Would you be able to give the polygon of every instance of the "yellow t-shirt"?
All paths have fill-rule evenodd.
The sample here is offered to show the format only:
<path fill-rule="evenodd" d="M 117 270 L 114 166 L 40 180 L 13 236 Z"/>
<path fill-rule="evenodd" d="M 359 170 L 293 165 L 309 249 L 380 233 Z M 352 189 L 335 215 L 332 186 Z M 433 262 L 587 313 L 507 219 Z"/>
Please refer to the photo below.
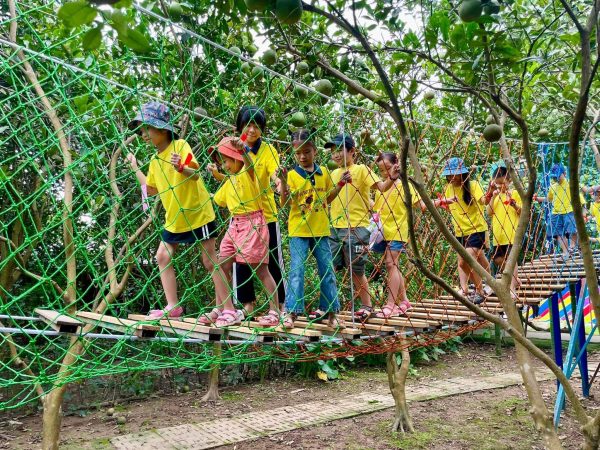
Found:
<path fill-rule="evenodd" d="M 340 180 L 342 175 L 346 170 L 350 171 L 352 178 L 352 183 L 344 186 L 338 195 L 331 203 L 330 215 L 333 228 L 348 228 L 348 215 L 350 220 L 350 227 L 368 227 L 370 220 L 370 189 L 376 182 L 380 181 L 378 177 L 374 175 L 370 168 L 361 164 L 354 164 L 346 168 L 338 168 L 331 173 L 332 182 L 335 186 Z"/>
<path fill-rule="evenodd" d="M 600 235 L 600 203 L 598 202 L 592 202 L 590 208 L 590 212 L 591 214 L 594 218 L 596 222 L 596 226 L 599 237 Z"/>
<path fill-rule="evenodd" d="M 180 155 L 183 162 L 192 151 L 188 143 L 184 139 L 172 141 L 167 148 L 160 153 L 156 154 L 150 162 L 146 182 L 147 186 L 156 188 L 165 211 L 165 229 L 170 232 L 177 233 L 186 232 L 200 227 L 214 220 L 215 215 L 209 194 L 201 178 L 194 180 L 190 177 L 176 171 L 170 162 L 172 152 Z M 193 156 L 191 161 L 197 164 L 197 159 Z"/>
<path fill-rule="evenodd" d="M 214 195 L 214 200 L 217 205 L 221 207 L 227 207 L 233 216 L 246 214 L 257 211 L 262 210 L 262 203 L 260 202 L 259 191 L 256 178 L 254 180 L 245 168 L 237 174 L 228 176 L 224 182 Z"/>
<path fill-rule="evenodd" d="M 551 184 L 547 197 L 548 201 L 552 202 L 552 214 L 567 214 L 573 212 L 573 208 L 571 202 L 571 197 L 569 189 L 569 184 L 567 179 L 565 179 L 560 182 L 556 182 Z M 580 192 L 580 200 L 583 206 L 585 202 L 582 194 Z"/>
<path fill-rule="evenodd" d="M 279 155 L 274 147 L 262 140 L 259 149 L 256 154 L 249 152 L 248 154 L 253 162 L 253 166 L 260 194 L 260 200 L 265 217 L 266 224 L 277 221 L 277 205 L 275 201 L 274 194 L 271 184 L 271 176 L 278 169 L 280 162 Z"/>
<path fill-rule="evenodd" d="M 330 232 L 327 204 L 327 196 L 334 188 L 330 175 L 326 168 L 318 165 L 312 177 L 307 177 L 305 171 L 298 167 L 287 174 L 287 181 L 291 196 L 291 204 L 288 222 L 289 237 L 320 237 L 329 236 Z M 310 181 L 314 179 L 314 184 Z"/>
<path fill-rule="evenodd" d="M 408 214 L 404 200 L 404 192 L 401 182 L 397 181 L 390 190 L 382 193 L 378 191 L 375 194 L 375 204 L 373 209 L 380 214 L 380 220 L 383 227 L 383 236 L 386 241 L 395 241 L 408 242 L 409 238 L 408 227 Z M 420 199 L 419 195 L 412 185 L 409 185 L 411 196 L 412 204 L 415 205 L 419 203 Z"/>
<path fill-rule="evenodd" d="M 455 234 L 457 237 L 468 236 L 475 233 L 487 231 L 488 227 L 484 215 L 484 207 L 480 201 L 484 194 L 481 185 L 475 181 L 470 181 L 470 189 L 472 196 L 472 201 L 468 206 L 463 199 L 463 187 L 448 184 L 445 191 L 445 197 L 450 198 L 457 197 L 458 201 L 449 205 L 449 210 L 451 214 Z"/>
<path fill-rule="evenodd" d="M 492 206 L 494 213 L 492 217 L 492 225 L 493 241 L 494 245 L 510 245 L 514 244 L 514 239 L 517 225 L 519 219 L 519 215 L 513 206 L 504 203 L 512 198 L 520 208 L 523 204 L 517 191 L 510 191 L 510 195 L 506 193 L 502 193 L 495 197 L 493 201 Z"/>

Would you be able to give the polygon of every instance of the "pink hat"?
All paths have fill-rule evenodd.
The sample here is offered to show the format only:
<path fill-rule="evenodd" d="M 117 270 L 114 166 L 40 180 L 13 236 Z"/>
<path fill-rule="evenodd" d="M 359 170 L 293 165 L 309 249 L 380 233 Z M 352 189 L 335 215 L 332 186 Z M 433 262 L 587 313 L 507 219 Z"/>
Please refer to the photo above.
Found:
<path fill-rule="evenodd" d="M 217 145 L 209 148 L 209 153 L 214 160 L 215 154 L 215 150 L 223 155 L 239 161 L 243 161 L 243 156 L 238 147 L 239 138 L 235 137 L 224 137 Z"/>

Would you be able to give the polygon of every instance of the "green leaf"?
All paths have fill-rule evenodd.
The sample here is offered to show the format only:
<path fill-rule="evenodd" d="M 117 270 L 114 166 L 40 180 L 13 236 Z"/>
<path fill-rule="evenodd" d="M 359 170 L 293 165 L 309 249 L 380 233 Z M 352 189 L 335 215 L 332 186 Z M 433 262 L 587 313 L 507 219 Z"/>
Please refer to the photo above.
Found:
<path fill-rule="evenodd" d="M 148 53 L 151 49 L 150 43 L 147 37 L 136 29 L 130 29 L 125 32 L 118 32 L 118 38 L 121 43 L 135 52 L 141 54 Z"/>
<path fill-rule="evenodd" d="M 76 0 L 78 1 L 68 2 L 61 6 L 58 12 L 58 18 L 62 20 L 68 28 L 72 28 L 91 23 L 95 18 L 97 14 L 97 10 L 89 5 L 85 0 Z"/>
<path fill-rule="evenodd" d="M 85 34 L 82 40 L 82 46 L 84 50 L 89 51 L 97 49 L 101 45 L 102 39 L 101 26 L 88 30 Z"/>

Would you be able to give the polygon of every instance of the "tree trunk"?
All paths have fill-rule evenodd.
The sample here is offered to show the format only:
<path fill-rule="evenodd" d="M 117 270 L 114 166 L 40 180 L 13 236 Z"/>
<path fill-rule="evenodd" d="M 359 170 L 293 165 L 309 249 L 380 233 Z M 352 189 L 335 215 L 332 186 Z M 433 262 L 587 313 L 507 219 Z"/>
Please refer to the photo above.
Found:
<path fill-rule="evenodd" d="M 201 401 L 203 402 L 216 401 L 220 400 L 219 390 L 218 392 L 219 381 L 220 361 L 216 360 L 214 366 L 211 370 L 209 374 L 208 385 L 208 390 L 206 394 L 202 397 Z M 213 346 L 213 354 L 215 358 L 220 360 L 221 352 L 221 344 L 216 342 Z"/>
<path fill-rule="evenodd" d="M 408 349 L 404 348 L 401 352 L 402 358 L 402 362 L 399 368 L 396 359 L 396 354 L 392 351 L 387 351 L 386 366 L 390 390 L 395 402 L 395 419 L 392 428 L 392 432 L 414 432 L 413 424 L 409 412 L 405 393 L 406 379 L 408 374 L 410 363 L 410 355 Z"/>
<path fill-rule="evenodd" d="M 48 393 L 43 400 L 43 420 L 42 443 L 42 450 L 59 450 L 59 445 L 60 433 L 62 418 L 62 403 L 65 391 L 68 385 L 64 385 Z"/>

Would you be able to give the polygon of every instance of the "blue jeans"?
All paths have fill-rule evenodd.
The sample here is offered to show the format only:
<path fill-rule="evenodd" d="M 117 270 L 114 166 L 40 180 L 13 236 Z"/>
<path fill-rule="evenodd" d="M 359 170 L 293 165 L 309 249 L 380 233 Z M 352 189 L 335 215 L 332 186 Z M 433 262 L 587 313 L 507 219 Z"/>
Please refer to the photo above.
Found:
<path fill-rule="evenodd" d="M 303 313 L 305 308 L 304 302 L 305 268 L 310 249 L 316 260 L 320 281 L 319 310 L 326 312 L 338 312 L 340 308 L 335 278 L 333 269 L 332 256 L 327 236 L 315 238 L 289 237 L 291 260 L 285 305 L 287 312 L 296 313 Z"/>

